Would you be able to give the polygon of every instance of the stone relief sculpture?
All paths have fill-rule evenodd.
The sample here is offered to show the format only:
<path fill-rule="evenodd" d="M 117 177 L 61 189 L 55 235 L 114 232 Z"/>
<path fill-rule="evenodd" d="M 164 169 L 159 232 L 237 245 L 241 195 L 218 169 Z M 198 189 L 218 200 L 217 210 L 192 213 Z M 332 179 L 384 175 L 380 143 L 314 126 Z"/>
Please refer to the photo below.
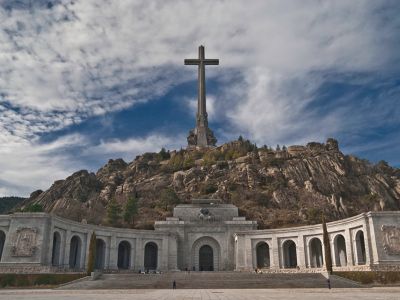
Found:
<path fill-rule="evenodd" d="M 383 246 L 386 253 L 390 255 L 400 255 L 400 227 L 389 225 L 382 225 L 381 229 L 383 233 Z"/>
<path fill-rule="evenodd" d="M 212 216 L 208 209 L 206 208 L 201 208 L 198 216 L 200 220 L 211 220 Z"/>
<path fill-rule="evenodd" d="M 36 246 L 37 228 L 20 227 L 22 228 L 18 228 L 14 235 L 12 242 L 11 255 L 15 257 L 29 257 L 33 256 L 37 248 Z"/>

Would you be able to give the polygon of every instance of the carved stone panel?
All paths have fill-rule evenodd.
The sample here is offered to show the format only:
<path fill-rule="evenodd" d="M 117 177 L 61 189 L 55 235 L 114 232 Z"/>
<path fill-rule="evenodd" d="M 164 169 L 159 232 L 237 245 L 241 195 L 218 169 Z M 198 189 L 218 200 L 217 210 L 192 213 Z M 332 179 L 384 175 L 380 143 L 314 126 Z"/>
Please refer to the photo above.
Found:
<path fill-rule="evenodd" d="M 390 255 L 400 255 L 400 227 L 389 225 L 382 225 L 381 229 L 383 233 L 383 246 L 386 253 Z"/>
<path fill-rule="evenodd" d="M 21 227 L 23 228 L 18 228 L 14 235 L 12 242 L 11 255 L 15 257 L 32 257 L 37 249 L 36 243 L 37 233 L 37 229 L 35 228 Z"/>

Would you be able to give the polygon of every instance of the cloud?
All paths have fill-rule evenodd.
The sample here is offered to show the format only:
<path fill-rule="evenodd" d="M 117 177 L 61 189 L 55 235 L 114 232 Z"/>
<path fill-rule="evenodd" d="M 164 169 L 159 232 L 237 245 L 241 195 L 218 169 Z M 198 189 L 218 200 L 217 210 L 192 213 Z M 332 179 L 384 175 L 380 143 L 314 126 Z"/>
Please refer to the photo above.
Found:
<path fill-rule="evenodd" d="M 183 146 L 185 146 L 180 143 L 183 139 L 183 137 L 172 137 L 155 134 L 151 134 L 145 137 L 131 138 L 123 140 L 119 139 L 114 139 L 106 141 L 101 140 L 100 144 L 92 146 L 86 149 L 83 154 L 86 155 L 101 155 L 107 157 L 111 155 L 124 158 L 127 161 L 131 161 L 137 155 L 142 154 L 146 152 L 159 152 L 163 148 L 174 150 Z"/>
<path fill-rule="evenodd" d="M 71 155 L 69 154 L 69 150 L 79 144 L 84 146 L 85 142 L 82 136 L 76 134 L 68 136 L 64 136 L 50 143 L 45 144 L 41 144 L 36 140 L 30 141 L 13 136 L 5 136 L 2 133 L 1 140 L 7 140 L 7 143 L 1 142 L 0 151 L 0 164 L 1 168 L 0 177 L 0 195 L 22 195 L 26 196 L 35 189 L 46 189 L 54 181 L 58 179 L 63 179 L 78 169 L 87 168 L 87 166 L 76 160 L 71 159 Z"/>

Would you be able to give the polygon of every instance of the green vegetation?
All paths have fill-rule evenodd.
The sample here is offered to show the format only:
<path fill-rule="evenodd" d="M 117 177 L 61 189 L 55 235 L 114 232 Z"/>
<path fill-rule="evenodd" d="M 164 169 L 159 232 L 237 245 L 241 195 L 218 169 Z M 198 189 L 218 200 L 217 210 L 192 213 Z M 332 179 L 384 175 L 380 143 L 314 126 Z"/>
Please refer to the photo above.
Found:
<path fill-rule="evenodd" d="M 125 206 L 124 213 L 123 217 L 125 222 L 131 226 L 133 228 L 135 220 L 135 216 L 137 215 L 138 211 L 138 203 L 136 197 L 129 197 L 127 202 Z"/>
<path fill-rule="evenodd" d="M 35 203 L 31 203 L 33 204 L 30 204 L 22 210 L 24 211 L 22 212 L 44 212 L 43 206 L 41 204 Z"/>
<path fill-rule="evenodd" d="M 161 160 L 165 160 L 170 159 L 170 154 L 168 150 L 167 152 L 165 148 L 162 148 L 158 154 L 158 155 L 160 159 Z"/>
<path fill-rule="evenodd" d="M 349 279 L 364 284 L 373 284 L 371 283 L 387 284 L 400 283 L 400 272 L 392 271 L 344 271 L 342 272 L 334 272 L 335 275 Z"/>
<path fill-rule="evenodd" d="M 87 270 L 87 274 L 89 277 L 94 270 L 96 253 L 96 235 L 94 231 L 91 236 L 90 242 L 89 245 L 88 261 Z"/>
<path fill-rule="evenodd" d="M 0 214 L 2 214 L 10 212 L 14 207 L 26 199 L 21 197 L 17 197 L 11 196 L 13 197 L 0 197 Z"/>
<path fill-rule="evenodd" d="M 218 189 L 218 187 L 214 184 L 210 183 L 206 182 L 208 183 L 203 184 L 200 189 L 200 193 L 204 195 L 212 194 L 216 192 Z"/>
<path fill-rule="evenodd" d="M 320 208 L 312 207 L 311 207 L 306 210 L 307 221 L 308 220 L 310 224 L 319 224 L 321 220 L 321 216 L 322 212 Z"/>
<path fill-rule="evenodd" d="M 32 287 L 36 286 L 40 287 L 41 286 L 46 287 L 59 285 L 68 282 L 81 278 L 85 276 L 85 274 L 62 274 L 56 273 L 58 274 L 0 274 L 0 287 L 4 288 L 7 287 Z"/>
<path fill-rule="evenodd" d="M 107 220 L 110 224 L 114 226 L 118 224 L 121 218 L 121 214 L 122 210 L 121 207 L 113 197 L 109 203 L 107 209 Z"/>
<path fill-rule="evenodd" d="M 180 198 L 178 196 L 172 188 L 167 188 L 163 190 L 162 190 L 160 194 L 160 202 L 159 202 L 162 208 L 166 211 L 170 210 L 171 209 L 178 204 L 182 203 L 181 202 Z"/>

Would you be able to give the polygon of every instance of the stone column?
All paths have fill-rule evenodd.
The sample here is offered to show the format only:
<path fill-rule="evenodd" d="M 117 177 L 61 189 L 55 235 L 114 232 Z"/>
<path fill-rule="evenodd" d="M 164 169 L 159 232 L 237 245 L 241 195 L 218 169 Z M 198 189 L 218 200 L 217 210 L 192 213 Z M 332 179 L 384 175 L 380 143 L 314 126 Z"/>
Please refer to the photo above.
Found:
<path fill-rule="evenodd" d="M 306 246 L 304 242 L 304 236 L 301 234 L 299 234 L 298 238 L 297 253 L 297 265 L 301 268 L 306 268 L 306 261 L 305 257 L 306 251 Z M 311 252 L 309 251 L 308 251 L 306 252 Z"/>
<path fill-rule="evenodd" d="M 335 243 L 334 244 L 335 237 L 333 237 L 330 241 L 331 253 L 332 261 L 332 265 L 333 267 L 337 267 L 337 258 L 336 254 Z M 326 266 L 325 251 L 323 251 L 324 263 L 325 267 Z"/>
<path fill-rule="evenodd" d="M 353 266 L 354 264 L 354 252 L 353 243 L 350 230 L 351 229 L 347 228 L 346 227 L 344 235 L 345 237 L 346 252 L 347 258 L 347 265 L 349 266 Z"/>
<path fill-rule="evenodd" d="M 81 248 L 80 263 L 80 267 L 81 269 L 85 269 L 87 265 L 88 262 L 86 258 L 88 257 L 87 254 L 88 252 L 84 251 L 89 248 L 89 238 L 90 240 L 89 233 L 87 232 L 83 234 L 83 238 Z"/>
<path fill-rule="evenodd" d="M 281 255 L 280 254 L 280 246 L 276 235 L 273 235 L 271 244 L 272 243 L 270 251 L 270 255 L 271 269 L 279 269 L 280 267 L 280 259 L 279 259 Z"/>
<path fill-rule="evenodd" d="M 137 268 L 143 271 L 144 269 L 144 255 L 143 240 L 141 237 L 137 237 L 136 240 L 136 252 L 135 250 L 136 256 L 136 261 L 135 266 L 136 264 Z"/>
<path fill-rule="evenodd" d="M 137 251 L 136 250 L 136 239 L 133 241 L 132 241 L 130 257 L 130 265 L 129 269 L 134 270 L 138 268 L 136 268 L 137 264 L 136 257 L 135 255 Z"/>
<path fill-rule="evenodd" d="M 118 269 L 118 264 L 117 266 L 118 260 L 118 247 L 116 237 L 115 235 L 112 235 L 110 239 L 109 252 L 109 261 L 108 268 L 111 269 Z"/>
<path fill-rule="evenodd" d="M 64 262 L 63 266 L 66 268 L 69 268 L 69 263 L 70 249 L 71 231 L 72 230 L 67 230 L 65 236 L 64 244 L 65 246 L 65 251 Z"/>

